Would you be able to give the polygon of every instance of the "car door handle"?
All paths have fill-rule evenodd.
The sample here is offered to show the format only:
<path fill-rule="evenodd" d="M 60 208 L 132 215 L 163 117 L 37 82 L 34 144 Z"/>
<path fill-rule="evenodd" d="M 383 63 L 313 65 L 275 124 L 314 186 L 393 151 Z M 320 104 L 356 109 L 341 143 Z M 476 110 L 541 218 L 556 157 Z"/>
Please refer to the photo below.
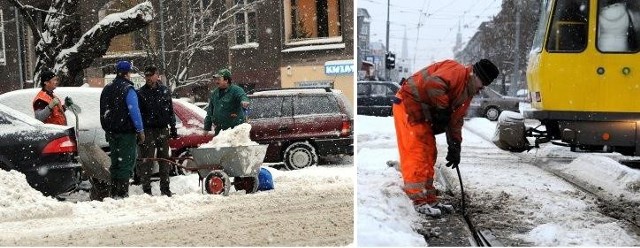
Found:
<path fill-rule="evenodd" d="M 278 129 L 279 132 L 283 132 L 288 130 L 289 129 L 288 126 L 280 126 Z"/>

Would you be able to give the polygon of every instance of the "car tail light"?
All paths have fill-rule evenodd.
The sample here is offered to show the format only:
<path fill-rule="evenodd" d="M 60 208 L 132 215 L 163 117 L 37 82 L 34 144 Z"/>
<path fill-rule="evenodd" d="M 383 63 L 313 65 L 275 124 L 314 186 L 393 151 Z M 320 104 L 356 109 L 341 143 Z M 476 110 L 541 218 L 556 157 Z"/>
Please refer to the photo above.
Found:
<path fill-rule="evenodd" d="M 44 148 L 42 153 L 45 154 L 71 153 L 75 152 L 77 151 L 77 147 L 76 142 L 72 141 L 69 136 L 63 136 L 65 137 L 58 138 L 48 143 Z"/>
<path fill-rule="evenodd" d="M 351 132 L 351 122 L 348 120 L 343 120 L 342 125 L 342 127 L 340 135 L 343 136 L 349 136 Z"/>

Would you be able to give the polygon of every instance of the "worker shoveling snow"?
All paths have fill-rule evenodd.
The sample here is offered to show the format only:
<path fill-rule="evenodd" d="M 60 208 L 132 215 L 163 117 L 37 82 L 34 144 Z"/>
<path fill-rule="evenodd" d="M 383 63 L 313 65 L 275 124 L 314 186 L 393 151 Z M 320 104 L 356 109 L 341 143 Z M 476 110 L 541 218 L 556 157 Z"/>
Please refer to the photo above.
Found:
<path fill-rule="evenodd" d="M 223 130 L 209 142 L 204 144 L 199 147 L 204 148 L 209 148 L 230 147 L 245 146 L 258 145 L 258 143 L 251 140 L 250 137 L 251 124 L 243 123 L 231 129 Z"/>

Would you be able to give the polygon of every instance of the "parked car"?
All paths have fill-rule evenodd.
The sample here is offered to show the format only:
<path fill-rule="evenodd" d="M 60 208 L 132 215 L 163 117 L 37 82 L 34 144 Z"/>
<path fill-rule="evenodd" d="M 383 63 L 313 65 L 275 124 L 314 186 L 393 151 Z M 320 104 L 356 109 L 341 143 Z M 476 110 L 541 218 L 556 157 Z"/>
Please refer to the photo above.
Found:
<path fill-rule="evenodd" d="M 249 95 L 251 102 L 248 118 L 248 123 L 252 124 L 251 139 L 259 143 L 269 145 L 264 162 L 283 162 L 288 169 L 299 169 L 318 164 L 319 156 L 344 154 L 353 155 L 353 118 L 352 107 L 349 101 L 339 90 L 326 89 L 287 89 L 260 91 Z"/>
<path fill-rule="evenodd" d="M 76 162 L 77 150 L 75 133 L 72 127 L 49 124 L 45 124 L 32 117 L 21 113 L 4 105 L 0 104 L 0 168 L 6 170 L 15 170 L 25 174 L 28 183 L 35 189 L 48 196 L 53 196 L 72 191 L 78 185 L 81 166 Z"/>
<path fill-rule="evenodd" d="M 357 86 L 357 114 L 362 115 L 385 116 L 392 116 L 392 98 L 400 88 L 400 87 L 397 83 L 389 81 L 358 81 Z"/>
<path fill-rule="evenodd" d="M 496 121 L 502 111 L 507 110 L 517 112 L 519 112 L 519 107 L 520 99 L 513 97 L 504 96 L 500 94 L 494 90 L 490 88 L 483 88 L 472 100 L 470 106 L 467 113 L 467 116 L 472 117 L 484 117 L 492 121 Z"/>
<path fill-rule="evenodd" d="M 78 115 L 78 142 L 82 144 L 88 143 L 98 145 L 105 151 L 109 152 L 109 146 L 106 140 L 104 131 L 101 127 L 99 115 L 99 101 L 102 88 L 82 87 L 58 87 L 54 92 L 60 98 L 71 97 L 74 103 L 80 107 L 81 111 Z M 176 139 L 170 139 L 169 142 L 172 156 L 179 157 L 184 156 L 188 156 L 188 148 L 196 147 L 203 143 L 209 142 L 214 136 L 210 134 L 206 135 L 202 135 L 202 129 L 206 112 L 200 108 L 181 99 L 173 99 L 173 107 L 176 118 L 176 125 L 179 137 Z M 26 89 L 9 92 L 0 95 L 0 102 L 29 116 L 34 116 L 32 105 L 32 101 L 34 97 L 40 89 Z M 69 125 L 74 126 L 76 122 L 75 116 L 68 109 L 65 113 Z M 175 167 L 174 174 L 178 171 Z"/>

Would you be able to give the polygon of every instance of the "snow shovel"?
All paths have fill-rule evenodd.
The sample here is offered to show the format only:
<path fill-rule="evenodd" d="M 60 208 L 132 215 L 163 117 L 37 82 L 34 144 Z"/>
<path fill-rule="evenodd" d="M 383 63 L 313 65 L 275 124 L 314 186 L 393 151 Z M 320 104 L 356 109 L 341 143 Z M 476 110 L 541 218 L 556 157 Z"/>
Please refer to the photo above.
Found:
<path fill-rule="evenodd" d="M 79 159 L 82 165 L 83 172 L 88 176 L 91 183 L 90 200 L 100 200 L 111 196 L 110 192 L 111 178 L 109 170 L 111 163 L 109 156 L 97 145 L 85 143 L 86 144 L 78 144 Z"/>

